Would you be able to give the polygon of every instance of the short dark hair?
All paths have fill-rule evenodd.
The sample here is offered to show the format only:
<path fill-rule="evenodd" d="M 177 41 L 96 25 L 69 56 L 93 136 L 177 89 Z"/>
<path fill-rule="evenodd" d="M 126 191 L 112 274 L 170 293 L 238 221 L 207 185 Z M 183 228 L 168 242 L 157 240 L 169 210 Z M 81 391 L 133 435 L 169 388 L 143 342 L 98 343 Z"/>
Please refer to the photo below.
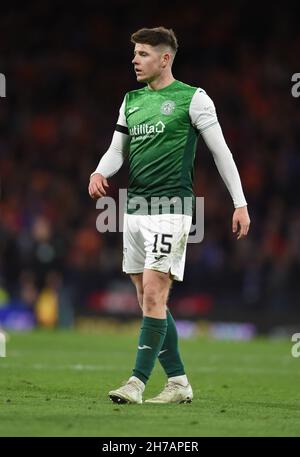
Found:
<path fill-rule="evenodd" d="M 148 44 L 152 46 L 165 45 L 169 46 L 174 52 L 176 54 L 178 48 L 178 44 L 177 39 L 173 30 L 160 26 L 161 27 L 149 28 L 144 28 L 140 29 L 131 35 L 131 42 L 134 43 Z"/>

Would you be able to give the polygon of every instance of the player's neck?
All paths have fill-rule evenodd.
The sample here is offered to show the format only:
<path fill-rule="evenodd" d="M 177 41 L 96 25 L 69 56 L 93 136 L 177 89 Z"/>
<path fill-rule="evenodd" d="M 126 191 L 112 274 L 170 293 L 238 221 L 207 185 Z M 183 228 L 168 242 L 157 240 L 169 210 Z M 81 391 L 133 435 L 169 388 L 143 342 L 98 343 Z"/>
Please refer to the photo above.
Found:
<path fill-rule="evenodd" d="M 163 76 L 162 75 L 158 78 L 149 83 L 148 84 L 148 88 L 151 90 L 158 90 L 168 86 L 174 82 L 175 80 L 171 72 L 170 74 Z"/>

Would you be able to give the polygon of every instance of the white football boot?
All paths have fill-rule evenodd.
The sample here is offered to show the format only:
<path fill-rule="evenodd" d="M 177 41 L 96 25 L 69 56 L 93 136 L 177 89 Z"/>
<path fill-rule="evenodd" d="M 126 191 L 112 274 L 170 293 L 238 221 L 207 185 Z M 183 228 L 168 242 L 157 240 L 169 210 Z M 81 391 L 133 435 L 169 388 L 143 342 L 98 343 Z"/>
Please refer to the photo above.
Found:
<path fill-rule="evenodd" d="M 164 390 L 155 397 L 144 401 L 146 403 L 160 404 L 173 403 L 191 403 L 193 398 L 193 393 L 191 385 L 188 383 L 185 385 L 169 379 L 167 384 L 166 384 Z"/>
<path fill-rule="evenodd" d="M 115 403 L 122 404 L 129 403 L 133 403 L 142 404 L 142 395 L 145 388 L 145 384 L 141 380 L 134 376 L 132 376 L 124 385 L 117 389 L 109 392 L 109 398 Z"/>

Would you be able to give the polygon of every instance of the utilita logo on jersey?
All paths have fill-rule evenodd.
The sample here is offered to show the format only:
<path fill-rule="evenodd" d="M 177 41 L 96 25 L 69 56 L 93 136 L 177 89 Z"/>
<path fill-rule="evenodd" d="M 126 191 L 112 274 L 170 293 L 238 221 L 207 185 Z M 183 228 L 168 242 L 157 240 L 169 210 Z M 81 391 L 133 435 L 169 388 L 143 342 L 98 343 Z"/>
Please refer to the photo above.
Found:
<path fill-rule="evenodd" d="M 130 128 L 129 132 L 132 137 L 149 137 L 157 135 L 155 134 L 160 134 L 164 132 L 165 128 L 165 125 L 161 120 L 154 125 L 152 124 L 142 124 L 136 125 L 131 128 Z"/>

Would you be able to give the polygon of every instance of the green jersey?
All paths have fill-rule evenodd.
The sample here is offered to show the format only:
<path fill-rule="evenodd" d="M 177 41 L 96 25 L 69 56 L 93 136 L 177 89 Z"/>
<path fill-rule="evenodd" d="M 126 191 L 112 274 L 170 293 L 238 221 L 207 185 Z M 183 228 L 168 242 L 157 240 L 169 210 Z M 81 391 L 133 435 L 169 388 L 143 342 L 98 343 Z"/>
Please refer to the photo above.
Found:
<path fill-rule="evenodd" d="M 198 130 L 192 126 L 189 114 L 190 101 L 197 89 L 176 80 L 168 86 L 159 90 L 151 90 L 147 86 L 141 89 L 132 91 L 126 94 L 125 103 L 125 115 L 130 137 L 128 201 L 136 197 L 144 197 L 151 206 L 153 211 L 164 212 L 164 203 L 158 208 L 156 204 L 157 198 L 166 197 L 175 203 L 174 197 L 179 197 L 180 201 L 184 202 L 184 197 L 190 197 L 186 202 L 193 203 L 193 166 L 198 135 Z M 135 213 L 135 205 L 127 205 L 127 213 Z M 190 204 L 184 211 L 189 213 L 192 208 Z M 169 211 L 174 212 L 172 204 Z"/>
<path fill-rule="evenodd" d="M 238 172 L 231 153 L 224 139 L 220 125 L 208 132 L 204 131 L 219 122 L 213 102 L 203 89 L 191 86 L 176 80 L 169 85 L 159 90 L 152 90 L 147 86 L 141 89 L 132 91 L 126 94 L 120 109 L 119 115 L 111 146 L 101 159 L 95 172 L 107 177 L 112 176 L 119 170 L 127 155 L 129 162 L 129 181 L 126 213 L 150 214 L 175 213 L 192 214 L 195 202 L 193 190 L 193 180 L 194 162 L 197 140 L 200 132 L 211 151 L 219 171 L 232 197 L 235 208 L 247 205 L 243 192 Z"/>

